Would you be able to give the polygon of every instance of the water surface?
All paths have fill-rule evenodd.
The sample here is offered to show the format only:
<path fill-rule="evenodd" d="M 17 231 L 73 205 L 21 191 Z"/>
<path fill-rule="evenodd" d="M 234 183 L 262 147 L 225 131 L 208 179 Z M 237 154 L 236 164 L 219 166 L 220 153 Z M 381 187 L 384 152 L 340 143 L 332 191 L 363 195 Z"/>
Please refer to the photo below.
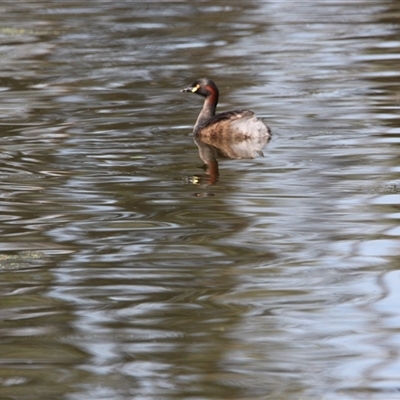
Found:
<path fill-rule="evenodd" d="M 325 399 L 396 399 L 400 398 L 399 227 L 400 182 L 398 178 L 400 57 L 400 5 L 395 0 L 345 2 L 316 0 L 304 2 L 66 2 L 4 2 L 0 6 L 0 118 L 1 140 L 0 163 L 0 318 L 0 397 L 5 400 L 18 399 Z M 201 106 L 201 98 L 179 91 L 203 75 L 215 80 L 221 90 L 219 110 L 250 108 L 270 126 L 274 136 L 261 157 L 251 160 L 222 160 L 219 165 L 219 180 L 214 184 L 198 178 L 205 174 L 191 130 Z"/>

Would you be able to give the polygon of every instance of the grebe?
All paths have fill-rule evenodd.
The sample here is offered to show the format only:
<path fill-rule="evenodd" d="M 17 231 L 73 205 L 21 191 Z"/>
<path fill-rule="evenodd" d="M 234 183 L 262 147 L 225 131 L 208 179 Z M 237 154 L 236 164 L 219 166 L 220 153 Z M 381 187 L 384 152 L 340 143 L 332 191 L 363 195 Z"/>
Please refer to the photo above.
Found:
<path fill-rule="evenodd" d="M 271 139 L 271 131 L 269 127 L 265 125 L 263 121 L 255 116 L 253 112 L 249 110 L 236 110 L 215 114 L 216 108 L 218 103 L 219 91 L 216 85 L 212 80 L 206 78 L 196 79 L 192 86 L 181 90 L 183 92 L 191 92 L 205 97 L 203 107 L 196 121 L 193 131 L 195 138 L 199 138 L 204 142 L 210 141 L 215 147 L 215 143 L 226 141 L 245 141 L 249 139 L 264 139 L 266 144 Z M 255 158 L 254 157 L 235 157 L 238 158 Z"/>

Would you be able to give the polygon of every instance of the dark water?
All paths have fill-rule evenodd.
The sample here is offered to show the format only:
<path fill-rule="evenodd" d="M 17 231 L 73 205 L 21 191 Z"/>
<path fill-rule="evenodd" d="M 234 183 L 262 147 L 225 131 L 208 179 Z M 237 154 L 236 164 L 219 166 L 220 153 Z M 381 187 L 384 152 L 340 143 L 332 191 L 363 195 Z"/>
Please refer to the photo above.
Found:
<path fill-rule="evenodd" d="M 23 399 L 285 399 L 400 399 L 400 188 L 399 169 L 400 119 L 400 5 L 399 1 L 365 1 L 177 2 L 0 2 L 0 147 L 0 317 L 0 399 Z M 220 110 L 249 107 L 266 120 L 274 135 L 262 159 L 221 161 L 219 181 L 213 186 L 197 177 L 204 174 L 196 145 L 189 134 L 201 106 L 201 98 L 179 91 L 202 75 L 215 79 L 221 90 Z"/>

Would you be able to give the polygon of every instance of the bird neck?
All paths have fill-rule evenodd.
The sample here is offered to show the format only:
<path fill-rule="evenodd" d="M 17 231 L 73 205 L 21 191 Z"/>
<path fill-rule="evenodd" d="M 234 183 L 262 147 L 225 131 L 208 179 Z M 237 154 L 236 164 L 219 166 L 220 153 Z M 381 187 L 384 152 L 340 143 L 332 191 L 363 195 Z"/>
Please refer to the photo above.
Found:
<path fill-rule="evenodd" d="M 212 92 L 206 97 L 204 102 L 203 107 L 196 121 L 195 128 L 194 126 L 194 131 L 195 131 L 205 125 L 209 119 L 215 115 L 215 113 L 218 101 L 218 92 L 214 91 L 215 92 Z"/>

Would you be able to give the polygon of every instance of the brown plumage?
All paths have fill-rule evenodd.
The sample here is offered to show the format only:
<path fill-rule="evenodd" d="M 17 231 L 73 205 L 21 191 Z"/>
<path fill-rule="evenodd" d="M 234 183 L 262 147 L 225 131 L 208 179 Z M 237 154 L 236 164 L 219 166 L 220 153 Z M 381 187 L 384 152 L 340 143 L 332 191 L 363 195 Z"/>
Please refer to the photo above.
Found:
<path fill-rule="evenodd" d="M 200 141 L 207 145 L 213 146 L 217 151 L 217 155 L 232 158 L 254 158 L 261 153 L 261 148 L 271 139 L 271 130 L 264 124 L 262 120 L 256 117 L 252 111 L 246 110 L 237 110 L 214 114 L 218 103 L 219 92 L 217 87 L 213 81 L 206 78 L 202 78 L 195 81 L 192 86 L 182 90 L 182 92 L 190 92 L 198 94 L 205 97 L 203 107 L 197 119 L 193 130 L 196 142 Z"/>

